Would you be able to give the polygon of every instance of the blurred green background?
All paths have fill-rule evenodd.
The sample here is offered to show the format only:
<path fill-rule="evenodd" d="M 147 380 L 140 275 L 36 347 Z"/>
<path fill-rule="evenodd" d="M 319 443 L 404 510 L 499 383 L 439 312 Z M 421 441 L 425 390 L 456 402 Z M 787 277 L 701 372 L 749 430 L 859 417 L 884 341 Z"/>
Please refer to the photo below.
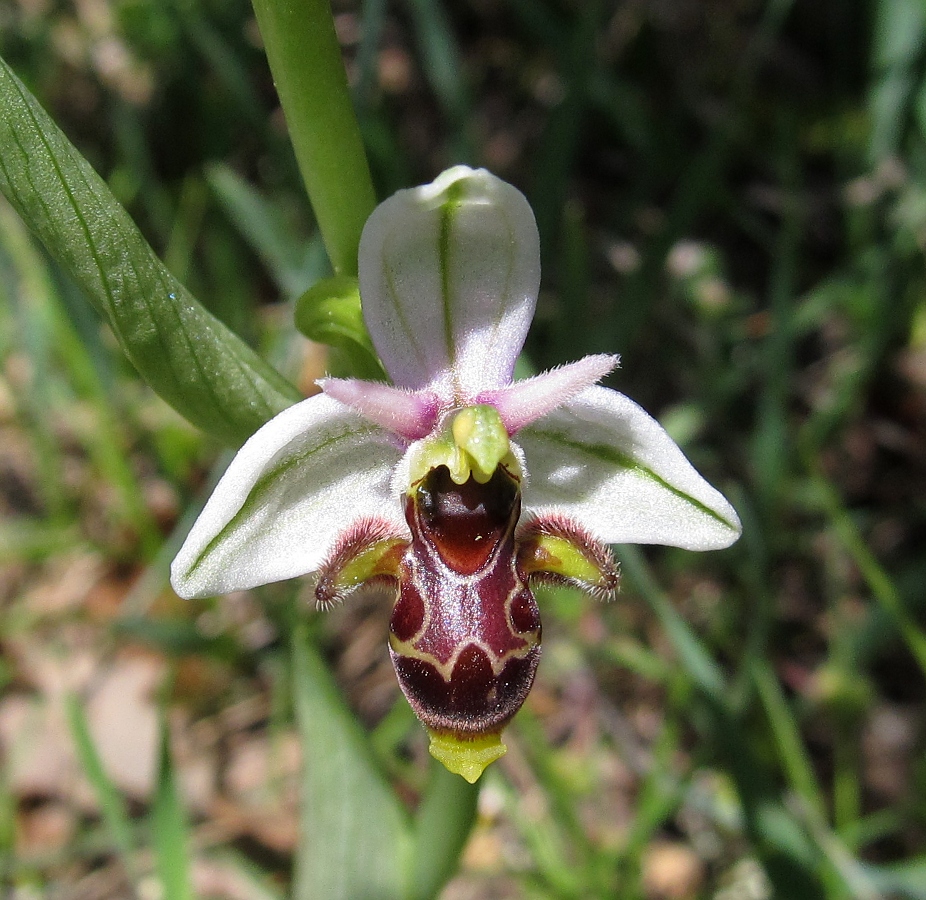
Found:
<path fill-rule="evenodd" d="M 623 366 L 608 382 L 658 416 L 697 466 L 739 509 L 745 535 L 731 550 L 702 555 L 658 548 L 616 548 L 625 573 L 621 597 L 607 607 L 569 591 L 544 592 L 545 650 L 535 691 L 507 734 L 510 753 L 484 777 L 477 826 L 445 898 L 926 898 L 926 4 L 921 0 L 392 0 L 332 4 L 379 197 L 461 162 L 485 166 L 525 191 L 539 220 L 544 256 L 543 288 L 526 352 L 537 369 L 596 352 L 620 352 Z M 294 723 L 287 633 L 308 608 L 309 589 L 271 588 L 209 602 L 181 603 L 166 585 L 166 567 L 226 458 L 136 379 L 94 312 L 0 201 L 0 891 L 14 898 L 158 896 L 146 852 L 112 849 L 113 826 L 128 847 L 156 845 L 167 821 L 183 834 L 197 897 L 285 897 L 297 844 L 299 742 Z M 177 277 L 308 392 L 327 364 L 323 349 L 292 335 L 292 300 L 329 270 L 300 182 L 249 3 L 242 0 L 6 0 L 0 8 L 0 52 L 105 179 Z M 384 765 L 411 807 L 423 782 L 426 743 L 395 683 L 386 649 L 389 599 L 369 596 L 310 622 Z M 165 764 L 181 804 L 163 794 Z"/>

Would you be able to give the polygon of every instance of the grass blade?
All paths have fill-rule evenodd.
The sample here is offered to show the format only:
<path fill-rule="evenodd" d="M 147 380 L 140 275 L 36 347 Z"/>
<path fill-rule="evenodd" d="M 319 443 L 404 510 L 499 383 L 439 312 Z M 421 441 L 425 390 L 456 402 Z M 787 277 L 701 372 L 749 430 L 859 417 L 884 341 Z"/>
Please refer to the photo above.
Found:
<path fill-rule="evenodd" d="M 178 792 L 178 787 L 170 755 L 168 729 L 166 723 L 162 723 L 158 780 L 151 815 L 151 826 L 155 856 L 156 869 L 162 885 L 164 900 L 194 900 L 190 877 L 190 862 L 188 848 L 188 827 Z"/>
<path fill-rule="evenodd" d="M 826 816 L 826 804 L 798 729 L 789 709 L 780 685 L 768 664 L 763 661 L 755 660 L 752 667 L 754 680 L 778 747 L 778 754 L 794 789 L 812 809 L 821 820 Z"/>
<path fill-rule="evenodd" d="M 94 744 L 80 700 L 74 696 L 66 698 L 66 711 L 71 732 L 82 768 L 94 791 L 101 810 L 103 819 L 131 884 L 138 883 L 134 857 L 135 848 L 129 816 L 125 802 L 104 770 L 101 759 Z"/>
<path fill-rule="evenodd" d="M 341 699 L 330 673 L 307 638 L 305 628 L 299 628 L 292 641 L 294 703 L 303 752 L 302 809 L 301 833 L 294 878 L 293 900 L 398 900 L 407 896 L 407 881 L 411 858 L 411 836 L 404 812 L 374 763 L 369 740 Z"/>
<path fill-rule="evenodd" d="M 839 540 L 856 566 L 876 601 L 895 623 L 902 637 L 924 674 L 926 674 L 926 635 L 906 608 L 894 583 L 870 550 L 834 488 L 817 470 L 816 464 L 808 459 L 804 460 L 811 473 L 817 497 Z"/>
<path fill-rule="evenodd" d="M 723 674 L 701 642 L 671 604 L 670 600 L 660 589 L 653 578 L 638 547 L 629 545 L 623 545 L 618 548 L 617 556 L 621 563 L 623 573 L 636 587 L 645 598 L 660 621 L 676 652 L 680 662 L 698 688 L 715 701 L 722 704 L 726 685 Z"/>
<path fill-rule="evenodd" d="M 280 290 L 287 296 L 298 295 L 313 278 L 314 261 L 305 243 L 285 228 L 278 210 L 255 189 L 230 168 L 220 163 L 207 167 L 207 180 L 228 215 L 241 235 L 261 258 Z"/>
<path fill-rule="evenodd" d="M 440 889 L 456 870 L 461 852 L 466 843 L 476 816 L 479 787 L 451 773 L 436 761 L 431 764 L 430 778 L 415 821 L 414 863 L 411 897 L 415 900 L 430 900 L 438 895 Z"/>

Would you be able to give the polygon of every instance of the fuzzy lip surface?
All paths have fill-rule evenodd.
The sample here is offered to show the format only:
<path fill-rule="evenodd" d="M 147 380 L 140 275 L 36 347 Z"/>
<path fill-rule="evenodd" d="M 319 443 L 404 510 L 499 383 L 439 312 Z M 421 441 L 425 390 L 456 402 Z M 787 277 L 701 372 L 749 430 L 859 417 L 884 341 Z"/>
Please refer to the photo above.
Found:
<path fill-rule="evenodd" d="M 413 537 L 399 568 L 397 600 L 390 625 L 390 652 L 401 687 L 420 720 L 433 732 L 473 736 L 498 732 L 516 714 L 531 688 L 540 653 L 541 624 L 538 606 L 518 565 L 515 532 L 521 509 L 519 485 L 501 469 L 484 485 L 473 478 L 457 486 L 444 466 L 433 469 L 406 503 L 406 517 Z"/>

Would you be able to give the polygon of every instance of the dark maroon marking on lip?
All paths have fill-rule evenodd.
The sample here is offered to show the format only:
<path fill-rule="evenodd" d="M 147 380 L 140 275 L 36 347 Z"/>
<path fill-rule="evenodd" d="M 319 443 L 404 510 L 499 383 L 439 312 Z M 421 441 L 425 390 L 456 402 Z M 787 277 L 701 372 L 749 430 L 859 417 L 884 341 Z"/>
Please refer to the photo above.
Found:
<path fill-rule="evenodd" d="M 425 605 L 421 595 L 411 583 L 400 583 L 398 598 L 393 611 L 390 626 L 391 632 L 401 641 L 409 641 L 417 634 L 423 625 L 425 614 Z"/>
<path fill-rule="evenodd" d="M 541 622 L 539 610 L 535 599 L 528 589 L 523 589 L 513 598 L 510 609 L 510 618 L 515 631 L 522 634 L 536 633 L 539 642 L 541 632 Z"/>
<path fill-rule="evenodd" d="M 469 644 L 461 653 L 453 669 L 450 680 L 446 681 L 432 664 L 417 658 L 404 656 L 391 650 L 392 660 L 402 689 L 420 720 L 433 731 L 473 735 L 497 732 L 510 720 L 522 705 L 532 685 L 540 654 L 540 644 L 533 646 L 525 657 L 509 659 L 498 676 L 494 675 L 488 657 L 481 648 Z"/>
<path fill-rule="evenodd" d="M 483 485 L 471 478 L 461 486 L 452 481 L 447 466 L 439 466 L 427 474 L 417 489 L 416 501 L 410 501 L 406 514 L 414 534 L 418 525 L 448 566 L 461 575 L 471 575 L 486 565 L 492 554 L 513 527 L 520 513 L 520 492 L 518 483 L 501 467 L 497 468 L 491 479 Z"/>

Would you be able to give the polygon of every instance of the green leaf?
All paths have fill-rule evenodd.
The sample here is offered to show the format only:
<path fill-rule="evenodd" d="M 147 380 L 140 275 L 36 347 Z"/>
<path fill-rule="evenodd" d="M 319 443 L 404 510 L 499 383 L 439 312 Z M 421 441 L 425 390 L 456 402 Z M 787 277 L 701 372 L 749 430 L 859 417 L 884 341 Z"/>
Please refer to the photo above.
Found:
<path fill-rule="evenodd" d="M 369 739 L 344 704 L 331 675 L 301 627 L 292 640 L 294 701 L 298 726 L 305 755 L 302 782 L 302 808 L 301 831 L 294 878 L 293 900 L 399 900 L 408 896 L 407 886 L 412 844 L 407 817 L 373 760 Z"/>
<path fill-rule="evenodd" d="M 0 188 L 52 256 L 64 267 L 111 326 L 123 351 L 154 390 L 192 423 L 230 443 L 239 444 L 267 420 L 301 398 L 295 388 L 211 314 L 168 272 L 104 183 L 1 59 L 0 64 Z"/>

